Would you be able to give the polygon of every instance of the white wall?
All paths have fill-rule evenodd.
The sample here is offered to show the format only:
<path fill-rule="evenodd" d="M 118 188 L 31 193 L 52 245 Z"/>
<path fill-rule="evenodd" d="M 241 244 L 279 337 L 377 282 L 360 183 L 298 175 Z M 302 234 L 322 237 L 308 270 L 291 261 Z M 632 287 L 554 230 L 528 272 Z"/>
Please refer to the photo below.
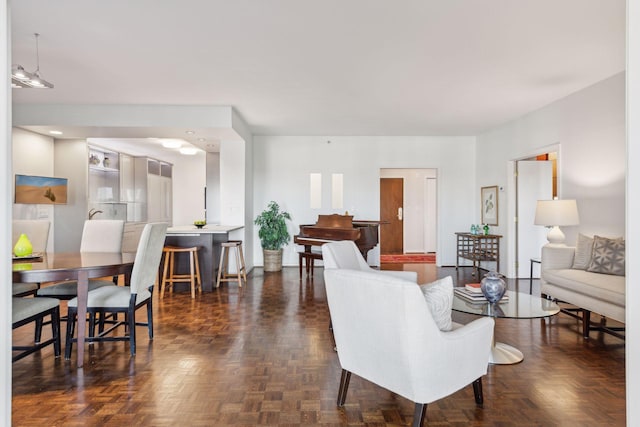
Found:
<path fill-rule="evenodd" d="M 204 196 L 204 191 L 206 184 L 206 153 L 202 151 L 194 155 L 182 155 L 178 154 L 166 160 L 173 163 L 172 176 L 172 201 L 173 225 L 187 225 L 191 224 L 196 220 L 205 219 Z"/>
<path fill-rule="evenodd" d="M 248 272 L 254 267 L 253 253 L 253 234 L 254 230 L 252 226 L 254 218 L 253 201 L 253 164 L 254 148 L 253 136 L 248 126 L 242 117 L 234 110 L 233 115 L 233 129 L 243 141 L 244 153 L 244 159 L 243 163 L 244 171 L 244 222 L 245 226 L 241 233 L 241 237 L 244 242 L 245 264 Z M 233 238 L 239 238 L 239 235 Z"/>
<path fill-rule="evenodd" d="M 220 202 L 220 153 L 206 153 L 206 191 L 207 195 L 206 204 L 207 205 L 206 218 L 207 222 L 213 224 L 220 224 L 221 209 Z"/>
<path fill-rule="evenodd" d="M 564 227 L 568 245 L 574 243 L 578 232 L 615 237 L 624 235 L 625 187 L 625 75 L 621 73 L 511 122 L 478 136 L 477 177 L 477 192 L 482 186 L 499 185 L 506 189 L 499 193 L 499 226 L 495 231 L 504 236 L 503 241 L 510 242 L 514 237 L 513 221 L 508 218 L 509 195 L 515 181 L 508 174 L 509 161 L 544 151 L 545 147 L 559 143 L 558 186 L 560 198 L 576 198 L 581 222 L 579 227 Z M 501 249 L 501 264 L 509 267 L 511 277 L 514 264 L 512 245 L 502 244 Z"/>
<path fill-rule="evenodd" d="M 224 140 L 221 142 L 220 155 L 220 192 L 221 214 L 221 223 L 225 225 L 244 225 L 245 217 L 245 152 L 245 145 L 244 141 L 232 140 L 233 141 Z M 245 234 L 242 230 L 241 234 Z"/>
<path fill-rule="evenodd" d="M 53 152 L 54 142 L 54 138 L 45 136 L 17 128 L 13 128 L 12 133 L 12 142 L 13 148 L 12 158 L 13 170 L 12 181 L 15 174 L 43 176 L 54 177 L 54 171 Z M 52 252 L 55 232 L 53 225 L 54 213 L 54 206 L 50 205 L 18 204 L 12 203 L 13 219 L 44 219 L 49 220 L 52 224 L 50 229 L 47 250 Z"/>
<path fill-rule="evenodd" d="M 640 161 L 640 1 L 627 1 L 628 30 L 627 35 L 627 156 L 627 165 L 635 164 L 635 167 L 627 167 L 627 189 L 626 193 L 627 207 L 626 216 L 627 220 L 626 249 L 627 268 L 626 293 L 626 389 L 627 426 L 640 426 L 640 406 L 632 403 L 640 401 L 640 342 L 640 290 L 637 285 L 640 280 L 640 264 L 629 260 L 635 260 L 640 253 L 640 193 L 638 189 L 640 181 L 640 170 L 637 166 Z"/>
<path fill-rule="evenodd" d="M 360 220 L 379 220 L 379 186 L 380 168 L 395 168 L 438 169 L 438 212 L 439 222 L 437 251 L 440 265 L 454 265 L 456 244 L 454 232 L 467 230 L 474 219 L 474 209 L 476 205 L 475 164 L 475 137 L 341 137 L 289 136 L 254 136 L 254 188 L 253 209 L 256 214 L 265 209 L 270 200 L 274 200 L 293 216 L 289 225 L 291 235 L 298 234 L 300 224 L 315 223 L 319 214 L 342 213 L 346 210 Z M 331 210 L 330 185 L 332 173 L 344 173 L 344 209 L 337 211 Z M 309 173 L 322 173 L 322 209 L 310 209 L 309 204 Z M 283 265 L 298 265 L 297 248 L 293 243 L 285 248 L 283 256 Z M 262 252 L 256 231 L 254 239 L 255 265 L 262 265 Z M 379 253 L 377 248 L 369 252 L 370 263 L 377 263 Z"/>

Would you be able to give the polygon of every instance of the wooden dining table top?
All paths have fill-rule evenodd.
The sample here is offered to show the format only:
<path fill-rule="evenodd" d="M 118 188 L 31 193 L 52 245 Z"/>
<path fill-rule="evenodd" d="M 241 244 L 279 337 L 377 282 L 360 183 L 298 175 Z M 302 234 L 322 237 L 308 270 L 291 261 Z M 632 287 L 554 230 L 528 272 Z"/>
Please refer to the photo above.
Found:
<path fill-rule="evenodd" d="M 135 260 L 135 253 L 85 253 L 75 252 L 73 253 L 42 253 L 39 257 L 14 259 L 12 264 L 13 280 L 18 281 L 41 282 L 46 281 L 73 280 L 79 271 L 90 271 L 90 277 L 100 277 L 113 274 L 121 269 L 129 269 Z"/>

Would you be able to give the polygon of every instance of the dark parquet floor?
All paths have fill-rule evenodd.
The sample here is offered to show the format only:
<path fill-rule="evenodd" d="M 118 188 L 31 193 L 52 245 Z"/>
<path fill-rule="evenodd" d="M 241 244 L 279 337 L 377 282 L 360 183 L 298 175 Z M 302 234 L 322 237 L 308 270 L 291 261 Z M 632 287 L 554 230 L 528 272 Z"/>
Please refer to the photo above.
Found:
<path fill-rule="evenodd" d="M 160 300 L 154 295 L 155 337 L 151 342 L 143 328 L 138 329 L 138 356 L 130 358 L 128 344 L 111 342 L 88 345 L 84 369 L 76 369 L 76 360 L 55 359 L 50 347 L 13 364 L 12 422 L 14 426 L 380 426 L 411 425 L 414 404 L 354 375 L 343 410 L 336 407 L 340 368 L 333 346 L 321 268 L 315 268 L 315 279 L 298 279 L 298 268 L 285 268 L 281 273 L 263 273 L 261 269 L 253 270 L 245 287 L 227 286 L 191 299 L 188 292 L 177 292 Z M 427 426 L 625 426 L 625 341 L 594 332 L 590 340 L 582 340 L 576 320 L 562 314 L 545 321 L 497 319 L 496 340 L 511 344 L 524 352 L 524 361 L 515 365 L 490 365 L 484 383 L 485 408 L 476 408 L 470 386 L 427 407 Z M 411 264 L 406 269 L 418 269 L 422 283 L 451 274 L 458 283 L 477 281 L 468 270 L 456 273 L 455 269 Z M 13 332 L 16 343 L 29 337 L 32 331 L 26 328 Z M 455 313 L 454 320 L 465 322 L 472 319 Z M 528 279 L 520 284 L 528 291 Z M 384 265 L 393 269 L 402 265 Z M 511 280 L 510 288 L 519 286 Z"/>

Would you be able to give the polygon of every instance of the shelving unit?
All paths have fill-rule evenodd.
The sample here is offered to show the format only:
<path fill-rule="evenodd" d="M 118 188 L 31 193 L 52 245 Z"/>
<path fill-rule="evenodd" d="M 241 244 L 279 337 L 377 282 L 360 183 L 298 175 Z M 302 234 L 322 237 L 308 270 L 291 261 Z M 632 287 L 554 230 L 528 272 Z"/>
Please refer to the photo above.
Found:
<path fill-rule="evenodd" d="M 89 146 L 89 156 L 88 160 L 89 170 L 89 192 L 88 197 L 89 203 L 112 203 L 120 201 L 119 192 L 120 188 L 119 175 L 119 154 L 115 152 L 109 151 L 93 146 Z"/>
<path fill-rule="evenodd" d="M 463 232 L 457 232 L 457 245 L 456 268 L 460 267 L 459 262 L 460 258 L 466 259 L 472 261 L 472 266 L 478 274 L 482 262 L 496 262 L 496 271 L 500 272 L 500 240 L 503 236 L 491 234 L 487 235 L 474 234 Z"/>

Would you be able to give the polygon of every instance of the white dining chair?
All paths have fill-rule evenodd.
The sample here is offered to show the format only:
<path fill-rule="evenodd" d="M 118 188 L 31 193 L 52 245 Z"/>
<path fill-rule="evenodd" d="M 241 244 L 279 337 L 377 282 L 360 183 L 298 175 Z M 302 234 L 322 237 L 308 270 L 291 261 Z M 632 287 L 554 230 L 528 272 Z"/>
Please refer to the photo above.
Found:
<path fill-rule="evenodd" d="M 121 253 L 124 225 L 124 221 L 120 220 L 86 220 L 84 224 L 80 248 L 80 253 L 94 253 L 98 252 Z M 66 281 L 47 286 L 41 287 L 37 292 L 37 296 L 52 297 L 65 300 L 73 298 L 77 295 L 77 281 Z M 117 279 L 112 280 L 89 279 L 89 291 L 106 286 L 114 286 Z"/>
<path fill-rule="evenodd" d="M 131 355 L 136 355 L 136 325 L 148 327 L 149 339 L 153 339 L 152 291 L 156 280 L 165 239 L 167 223 L 150 223 L 145 225 L 137 249 L 129 286 L 106 286 L 89 291 L 88 296 L 87 310 L 90 319 L 95 319 L 98 314 L 101 321 L 105 318 L 107 314 L 125 313 L 125 320 L 118 322 L 104 332 L 102 322 L 98 336 L 90 332 L 96 328 L 92 320 L 89 326 L 90 335 L 86 338 L 86 342 L 107 341 L 129 341 Z M 74 336 L 77 319 L 77 297 L 68 301 L 68 316 L 65 349 L 65 357 L 70 358 L 73 342 L 78 342 Z M 136 322 L 135 311 L 144 305 L 147 309 L 147 323 Z M 125 335 L 113 336 L 109 335 L 114 329 L 125 324 Z"/>
<path fill-rule="evenodd" d="M 59 310 L 60 300 L 52 298 L 20 298 L 14 297 L 12 300 L 12 330 L 28 324 L 32 322 L 36 322 L 36 329 L 41 328 L 44 323 L 44 318 L 50 315 L 52 330 L 52 337 L 44 341 L 36 339 L 34 343 L 30 345 L 20 345 L 13 342 L 11 351 L 15 353 L 12 357 L 12 363 L 49 345 L 54 345 L 54 356 L 58 357 L 61 353 L 60 324 L 60 312 Z M 39 330 L 36 335 L 40 335 Z"/>

